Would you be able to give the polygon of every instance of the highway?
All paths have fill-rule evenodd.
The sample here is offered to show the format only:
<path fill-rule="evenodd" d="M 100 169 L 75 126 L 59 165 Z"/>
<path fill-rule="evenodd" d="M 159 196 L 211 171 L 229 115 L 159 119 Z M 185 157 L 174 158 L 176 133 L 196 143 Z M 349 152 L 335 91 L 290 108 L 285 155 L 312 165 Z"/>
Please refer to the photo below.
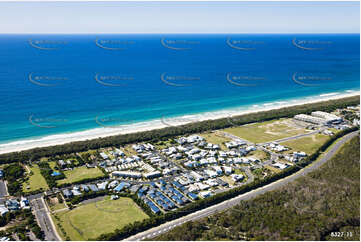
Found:
<path fill-rule="evenodd" d="M 358 135 L 358 130 L 345 136 L 334 145 L 327 153 L 323 155 L 321 159 L 313 163 L 301 170 L 294 174 L 257 189 L 251 191 L 247 193 L 243 194 L 231 199 L 185 216 L 163 224 L 156 227 L 127 238 L 124 240 L 129 240 L 134 241 L 147 239 L 152 238 L 172 229 L 175 227 L 180 225 L 189 221 L 194 221 L 208 216 L 236 205 L 242 200 L 248 200 L 265 193 L 279 188 L 293 181 L 298 178 L 307 174 L 318 168 L 328 161 L 337 151 L 343 144 L 352 138 Z"/>

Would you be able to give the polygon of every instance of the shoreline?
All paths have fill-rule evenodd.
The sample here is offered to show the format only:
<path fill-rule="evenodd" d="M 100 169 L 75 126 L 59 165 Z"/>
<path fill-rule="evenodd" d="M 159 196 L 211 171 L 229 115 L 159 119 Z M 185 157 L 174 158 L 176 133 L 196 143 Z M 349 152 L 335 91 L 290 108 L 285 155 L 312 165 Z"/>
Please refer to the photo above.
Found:
<path fill-rule="evenodd" d="M 360 95 L 360 91 L 347 91 L 345 92 L 338 92 L 322 94 L 317 96 L 301 97 L 293 100 L 277 101 L 260 104 L 256 104 L 244 107 L 225 109 L 217 111 L 186 115 L 172 118 L 163 118 L 133 124 L 108 127 L 95 128 L 84 131 L 77 131 L 69 133 L 64 133 L 46 136 L 33 139 L 25 139 L 17 141 L 13 141 L 8 143 L 0 144 L 0 154 L 2 154 L 44 147 L 64 144 L 77 141 L 82 141 L 124 134 L 141 132 L 173 126 L 183 125 L 188 123 L 197 122 L 208 120 L 213 120 L 223 118 L 229 118 L 240 115 L 271 110 L 293 106 L 308 104 L 324 101 L 340 99 Z"/>

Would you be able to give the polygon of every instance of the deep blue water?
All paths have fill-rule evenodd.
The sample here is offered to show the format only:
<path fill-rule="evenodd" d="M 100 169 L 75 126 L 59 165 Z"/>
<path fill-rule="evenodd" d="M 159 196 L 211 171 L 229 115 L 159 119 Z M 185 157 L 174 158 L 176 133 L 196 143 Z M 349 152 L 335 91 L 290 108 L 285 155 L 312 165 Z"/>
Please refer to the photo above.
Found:
<path fill-rule="evenodd" d="M 215 35 L 0 35 L 0 143 L 60 133 L 85 130 L 109 125 L 122 124 L 183 115 L 297 98 L 349 90 L 359 90 L 360 84 L 360 36 L 355 34 L 289 35 L 222 35 Z"/>

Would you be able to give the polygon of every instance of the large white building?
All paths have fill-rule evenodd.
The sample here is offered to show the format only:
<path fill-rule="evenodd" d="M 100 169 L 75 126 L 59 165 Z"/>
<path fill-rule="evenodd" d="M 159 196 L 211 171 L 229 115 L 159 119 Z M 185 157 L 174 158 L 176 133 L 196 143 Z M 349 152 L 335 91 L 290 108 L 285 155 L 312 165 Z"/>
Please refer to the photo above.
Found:
<path fill-rule="evenodd" d="M 294 119 L 315 124 L 320 124 L 322 125 L 326 124 L 326 120 L 322 118 L 312 116 L 304 114 L 300 114 L 295 116 L 294 115 Z"/>
<path fill-rule="evenodd" d="M 312 116 L 321 118 L 325 119 L 327 123 L 341 122 L 342 120 L 343 119 L 339 117 L 333 114 L 332 114 L 325 112 L 320 111 L 316 111 L 311 113 Z"/>
<path fill-rule="evenodd" d="M 145 173 L 144 172 L 143 177 L 148 179 L 153 178 L 159 177 L 161 176 L 161 172 L 159 171 L 152 171 L 154 172 Z"/>
<path fill-rule="evenodd" d="M 314 111 L 316 112 L 312 112 L 311 115 L 301 114 L 294 116 L 294 119 L 302 121 L 320 125 L 324 125 L 334 123 L 338 123 L 342 121 L 342 118 L 339 117 L 335 115 L 326 112 L 318 111 Z"/>

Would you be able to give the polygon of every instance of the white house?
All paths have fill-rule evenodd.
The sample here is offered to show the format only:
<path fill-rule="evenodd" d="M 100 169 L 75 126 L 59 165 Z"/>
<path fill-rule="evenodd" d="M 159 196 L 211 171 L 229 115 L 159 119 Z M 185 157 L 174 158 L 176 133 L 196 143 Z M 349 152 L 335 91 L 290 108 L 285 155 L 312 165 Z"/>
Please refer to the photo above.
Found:
<path fill-rule="evenodd" d="M 277 163 L 273 164 L 273 166 L 282 170 L 290 166 L 287 164 L 276 162 Z"/>
<path fill-rule="evenodd" d="M 198 194 L 203 198 L 206 198 L 211 196 L 211 192 L 209 191 L 203 191 Z"/>
<path fill-rule="evenodd" d="M 227 166 L 223 166 L 223 169 L 226 175 L 228 175 L 232 174 L 232 169 L 233 171 L 232 167 Z"/>
<path fill-rule="evenodd" d="M 232 174 L 231 177 L 233 180 L 237 182 L 238 181 L 240 181 L 244 179 L 244 176 L 241 174 Z"/>

